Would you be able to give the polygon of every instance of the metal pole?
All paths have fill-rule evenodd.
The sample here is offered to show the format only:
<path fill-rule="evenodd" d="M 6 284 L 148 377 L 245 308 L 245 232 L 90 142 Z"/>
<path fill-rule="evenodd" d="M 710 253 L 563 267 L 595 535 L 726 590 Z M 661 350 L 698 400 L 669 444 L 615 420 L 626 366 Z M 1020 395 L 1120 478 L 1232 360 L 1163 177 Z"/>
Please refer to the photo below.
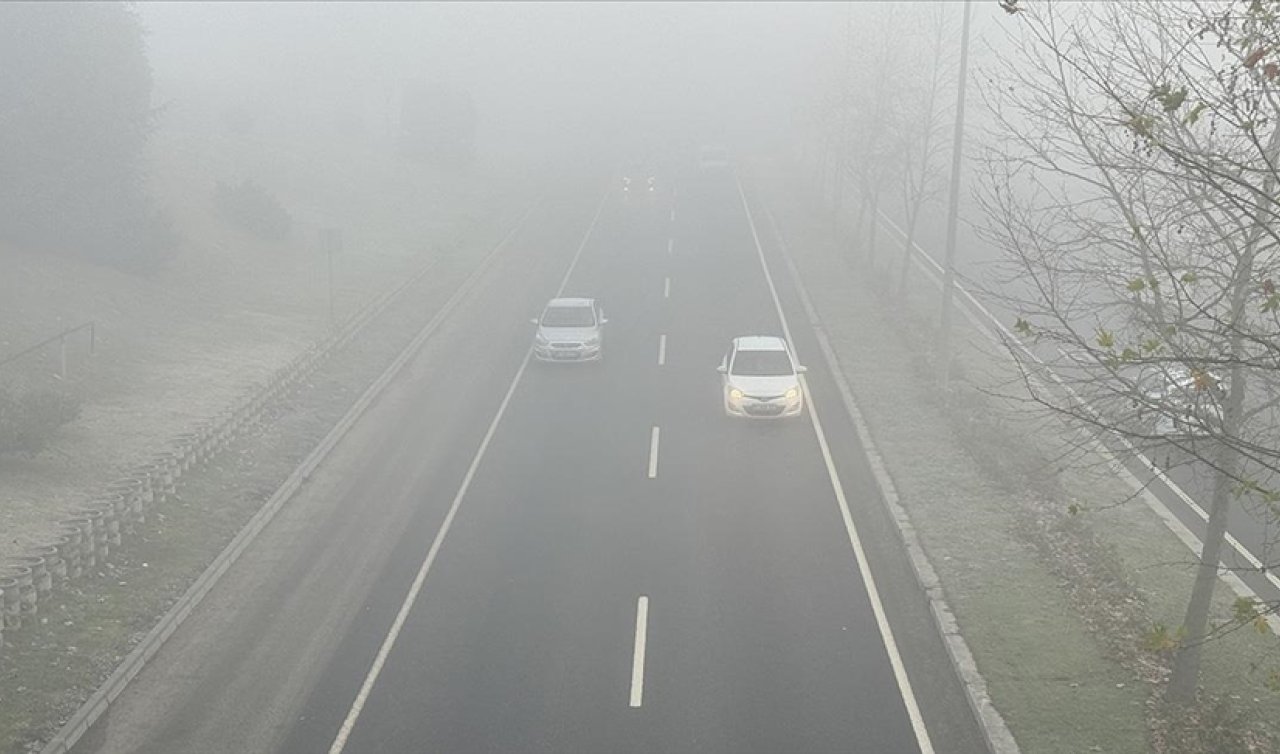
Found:
<path fill-rule="evenodd" d="M 955 118 L 945 254 L 945 268 L 938 347 L 939 371 L 938 380 L 945 399 L 949 386 L 949 376 L 951 361 L 951 325 L 955 280 L 955 255 L 961 168 L 963 153 L 963 130 L 971 8 L 971 0 L 965 0 L 964 9 L 956 110 Z"/>

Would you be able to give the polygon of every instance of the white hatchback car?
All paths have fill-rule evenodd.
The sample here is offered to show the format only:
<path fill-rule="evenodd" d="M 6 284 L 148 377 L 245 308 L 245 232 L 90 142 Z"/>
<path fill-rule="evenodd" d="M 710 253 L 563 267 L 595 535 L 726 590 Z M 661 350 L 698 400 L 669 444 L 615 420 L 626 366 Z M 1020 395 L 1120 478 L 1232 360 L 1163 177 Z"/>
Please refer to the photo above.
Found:
<path fill-rule="evenodd" d="M 804 404 L 803 388 L 799 376 L 806 371 L 805 367 L 797 365 L 784 339 L 774 336 L 744 336 L 734 338 L 718 370 L 722 376 L 723 405 L 727 415 L 756 418 L 772 418 L 796 416 L 802 412 Z"/>
<path fill-rule="evenodd" d="M 607 322 L 602 308 L 596 300 L 591 298 L 556 298 L 549 302 L 540 317 L 530 320 L 538 326 L 535 336 L 534 356 L 541 361 L 598 361 L 602 355 L 602 327 Z"/>

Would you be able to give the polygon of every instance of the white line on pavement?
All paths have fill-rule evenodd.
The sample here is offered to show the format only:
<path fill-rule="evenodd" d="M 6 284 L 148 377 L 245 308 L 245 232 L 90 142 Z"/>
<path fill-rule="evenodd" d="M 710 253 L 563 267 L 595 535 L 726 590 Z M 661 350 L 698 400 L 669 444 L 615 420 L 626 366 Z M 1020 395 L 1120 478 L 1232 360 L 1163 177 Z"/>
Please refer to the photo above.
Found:
<path fill-rule="evenodd" d="M 664 280 L 664 298 L 670 298 L 670 278 L 666 277 Z"/>
<path fill-rule="evenodd" d="M 804 375 L 800 375 L 800 382 L 808 403 L 809 415 L 828 474 L 845 529 L 856 559 L 859 572 L 865 588 L 902 698 L 922 754 L 933 754 L 934 750 L 891 628 L 854 521 L 826 439 L 814 400 Z M 737 189 L 748 221 L 760 264 L 769 289 L 784 336 L 795 357 L 794 341 L 761 245 L 754 220 L 742 186 L 738 181 Z"/>
<path fill-rule="evenodd" d="M 643 696 L 644 674 L 647 634 L 647 621 L 649 600 L 647 596 L 639 596 L 637 604 L 636 620 L 632 670 L 630 690 L 630 707 L 637 708 L 642 705 Z"/>
<path fill-rule="evenodd" d="M 669 239 L 668 242 L 667 252 L 669 255 L 673 253 L 674 239 Z"/>
<path fill-rule="evenodd" d="M 654 426 L 651 433 L 650 450 L 647 476 L 651 479 L 656 478 L 657 473 L 659 442 L 659 427 Z"/>
<path fill-rule="evenodd" d="M 526 353 L 462 480 L 461 484 L 441 525 L 435 536 L 403 602 L 329 750 L 329 754 L 342 754 L 357 721 L 419 595 L 477 470 L 518 385 L 528 365 L 532 352 L 531 347 Z M 607 192 L 598 205 L 590 223 L 558 287 L 555 298 L 562 294 L 594 230 L 608 197 Z"/>
<path fill-rule="evenodd" d="M 674 222 L 676 218 L 676 212 L 674 208 L 670 211 L 670 222 Z"/>
<path fill-rule="evenodd" d="M 659 342 L 658 361 L 658 365 L 665 365 L 666 357 L 666 335 L 661 333 Z"/>

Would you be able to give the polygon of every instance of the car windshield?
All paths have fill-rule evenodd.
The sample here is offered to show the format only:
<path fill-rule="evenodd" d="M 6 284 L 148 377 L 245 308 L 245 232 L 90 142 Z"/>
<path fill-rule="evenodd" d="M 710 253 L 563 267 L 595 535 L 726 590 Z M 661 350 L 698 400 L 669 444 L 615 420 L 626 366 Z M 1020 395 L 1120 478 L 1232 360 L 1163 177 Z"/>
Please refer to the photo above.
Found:
<path fill-rule="evenodd" d="M 743 376 L 784 376 L 793 374 L 792 366 L 788 357 L 784 351 L 775 350 L 765 351 L 758 351 L 740 350 L 735 356 L 731 374 Z"/>
<path fill-rule="evenodd" d="M 596 323 L 592 309 L 586 306 L 558 306 L 546 309 L 540 323 L 546 327 L 591 327 Z"/>

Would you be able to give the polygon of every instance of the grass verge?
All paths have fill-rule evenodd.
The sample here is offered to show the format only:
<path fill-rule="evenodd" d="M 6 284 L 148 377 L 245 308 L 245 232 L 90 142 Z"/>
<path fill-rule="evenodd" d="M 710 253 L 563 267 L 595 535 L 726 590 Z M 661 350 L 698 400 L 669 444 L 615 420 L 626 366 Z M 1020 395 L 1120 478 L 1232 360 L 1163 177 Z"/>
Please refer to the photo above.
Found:
<path fill-rule="evenodd" d="M 95 573 L 42 605 L 37 624 L 5 633 L 6 646 L 0 669 L 0 753 L 38 752 L 41 746 L 109 674 L 218 554 L 435 311 L 497 239 L 493 234 L 507 223 L 495 222 L 487 230 L 475 225 L 469 239 L 456 245 L 427 277 L 401 295 L 350 344 L 317 371 L 297 393 L 273 407 L 273 413 L 202 470 L 185 473 L 176 499 L 151 511 L 145 528 Z"/>
<path fill-rule="evenodd" d="M 1277 719 L 1280 700 L 1265 689 L 1256 659 L 1276 652 L 1275 638 L 1244 630 L 1231 633 L 1207 647 L 1204 672 L 1205 701 L 1195 713 L 1174 718 L 1158 702 L 1169 658 L 1144 646 L 1151 625 L 1179 625 L 1192 580 L 1191 553 L 1163 524 L 1077 430 L 1020 402 L 1016 369 L 983 334 L 962 318 L 956 323 L 954 393 L 944 402 L 935 388 L 930 354 L 938 290 L 916 271 L 905 300 L 886 294 L 894 286 L 834 234 L 830 217 L 817 215 L 795 187 L 768 197 L 825 329 L 943 586 L 998 707 L 1025 752 L 1238 752 L 1275 750 L 1276 738 L 1267 721 Z M 1223 583 L 1217 593 L 1215 620 L 1228 620 L 1234 596 Z"/>

